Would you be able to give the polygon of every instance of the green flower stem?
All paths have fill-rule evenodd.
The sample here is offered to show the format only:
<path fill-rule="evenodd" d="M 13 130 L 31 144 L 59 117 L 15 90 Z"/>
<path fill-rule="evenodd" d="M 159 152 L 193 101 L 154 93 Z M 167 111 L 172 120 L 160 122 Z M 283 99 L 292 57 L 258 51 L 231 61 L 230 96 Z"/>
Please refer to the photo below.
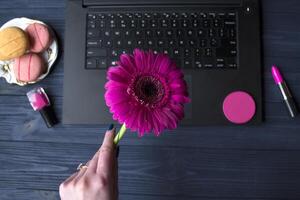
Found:
<path fill-rule="evenodd" d="M 127 129 L 126 130 L 126 126 L 125 123 L 124 123 L 121 128 L 117 134 L 114 139 L 114 144 L 117 145 L 118 145 L 119 141 L 121 140 Z"/>

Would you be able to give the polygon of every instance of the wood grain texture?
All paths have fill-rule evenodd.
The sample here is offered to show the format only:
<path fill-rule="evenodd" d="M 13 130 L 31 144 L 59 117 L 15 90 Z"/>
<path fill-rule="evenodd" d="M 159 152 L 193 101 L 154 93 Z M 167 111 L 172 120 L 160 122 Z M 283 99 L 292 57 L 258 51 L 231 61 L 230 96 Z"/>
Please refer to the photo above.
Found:
<path fill-rule="evenodd" d="M 132 146 L 122 145 L 119 160 L 119 185 L 121 194 L 158 195 L 166 196 L 191 197 L 231 198 L 235 199 L 242 198 L 285 198 L 285 194 L 300 197 L 300 188 L 298 182 L 300 178 L 300 162 L 298 158 L 300 150 L 244 150 L 206 148 L 166 147 L 154 148 L 150 146 Z M 43 190 L 56 190 L 59 183 L 75 170 L 76 164 L 82 161 L 87 161 L 97 149 L 99 145 L 84 144 L 56 143 L 28 142 L 0 142 L 1 162 L 0 187 L 3 189 L 8 188 Z"/>
<path fill-rule="evenodd" d="M 256 127 L 240 126 L 218 127 L 180 127 L 173 131 L 168 131 L 159 137 L 148 135 L 142 138 L 138 138 L 135 133 L 128 133 L 122 141 L 119 161 L 120 185 L 120 200 L 150 200 L 154 199 L 165 200 L 175 199 L 184 200 L 190 199 L 211 200 L 259 200 L 300 199 L 300 117 L 292 121 L 288 116 L 278 89 L 274 84 L 270 72 L 270 68 L 273 63 L 279 65 L 296 99 L 300 102 L 300 17 L 300 0 L 262 0 L 263 8 L 263 53 L 265 122 Z M 63 61 L 64 23 L 64 16 L 65 0 L 10 0 L 0 2 L 0 25 L 15 17 L 26 17 L 39 19 L 46 22 L 55 29 L 61 47 L 60 56 L 53 70 L 46 79 L 33 86 L 20 87 L 13 85 L 9 85 L 1 78 L 0 83 L 0 200 L 10 200 L 59 199 L 57 188 L 60 182 L 73 173 L 78 163 L 87 161 L 97 149 L 102 141 L 103 133 L 109 125 L 93 125 L 89 126 L 79 125 L 59 125 L 52 129 L 47 129 L 39 114 L 32 110 L 24 94 L 33 87 L 40 86 L 44 87 L 52 98 L 55 110 L 60 120 L 62 113 Z"/>

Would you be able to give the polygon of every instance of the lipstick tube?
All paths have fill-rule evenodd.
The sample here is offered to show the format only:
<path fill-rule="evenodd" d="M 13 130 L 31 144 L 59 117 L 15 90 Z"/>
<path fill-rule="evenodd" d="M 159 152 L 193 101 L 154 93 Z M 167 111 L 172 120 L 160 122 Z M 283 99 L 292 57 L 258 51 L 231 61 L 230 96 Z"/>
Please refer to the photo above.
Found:
<path fill-rule="evenodd" d="M 290 91 L 279 70 L 276 66 L 272 66 L 272 72 L 273 78 L 275 82 L 279 87 L 280 91 L 282 95 L 287 108 L 290 115 L 293 118 L 298 114 L 298 110 L 295 102 Z"/>

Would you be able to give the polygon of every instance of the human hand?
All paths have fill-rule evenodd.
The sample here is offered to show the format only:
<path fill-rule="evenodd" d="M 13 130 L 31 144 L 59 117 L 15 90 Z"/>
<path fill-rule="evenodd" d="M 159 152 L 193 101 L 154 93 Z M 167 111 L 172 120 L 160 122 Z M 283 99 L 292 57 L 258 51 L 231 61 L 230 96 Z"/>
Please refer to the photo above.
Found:
<path fill-rule="evenodd" d="M 59 189 L 61 200 L 118 200 L 118 169 L 116 154 L 116 150 L 113 141 L 115 134 L 115 129 L 107 131 L 104 138 L 102 146 L 100 148 L 93 157 L 87 164 L 87 167 L 82 168 L 67 179 L 62 183 L 60 184 Z"/>

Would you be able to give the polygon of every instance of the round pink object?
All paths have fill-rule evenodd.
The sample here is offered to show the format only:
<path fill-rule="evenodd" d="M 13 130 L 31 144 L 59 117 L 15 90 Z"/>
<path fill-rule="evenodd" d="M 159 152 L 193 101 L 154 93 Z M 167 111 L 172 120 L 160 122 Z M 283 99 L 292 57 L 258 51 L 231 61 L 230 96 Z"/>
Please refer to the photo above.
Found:
<path fill-rule="evenodd" d="M 254 99 L 248 93 L 241 91 L 236 91 L 231 93 L 230 93 L 225 99 L 223 103 L 223 110 L 224 114 L 229 121 L 236 124 L 242 124 L 246 123 L 252 119 L 255 113 L 256 109 L 256 107 Z"/>
<path fill-rule="evenodd" d="M 29 37 L 30 41 L 30 51 L 33 52 L 38 53 L 46 50 L 47 49 L 48 49 L 52 42 L 52 38 L 48 28 L 44 25 L 39 23 L 33 23 L 26 28 L 26 31 Z"/>
<path fill-rule="evenodd" d="M 28 53 L 30 54 L 26 54 L 18 58 L 14 59 L 14 63 L 13 68 L 14 73 L 18 81 L 29 82 L 35 81 L 46 71 L 46 67 L 45 64 L 42 59 L 39 55 L 32 53 Z"/>

